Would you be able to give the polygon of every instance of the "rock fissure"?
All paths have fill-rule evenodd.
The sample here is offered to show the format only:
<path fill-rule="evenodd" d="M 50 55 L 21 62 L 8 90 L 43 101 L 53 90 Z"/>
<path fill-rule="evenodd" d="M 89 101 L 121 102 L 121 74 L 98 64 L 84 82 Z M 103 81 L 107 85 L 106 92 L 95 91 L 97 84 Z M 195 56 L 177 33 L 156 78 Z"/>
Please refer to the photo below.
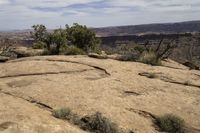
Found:
<path fill-rule="evenodd" d="M 170 79 L 167 77 L 160 77 L 156 75 L 157 73 L 151 73 L 143 72 L 145 73 L 140 73 L 137 75 L 143 76 L 149 78 L 150 78 L 152 74 L 155 76 L 151 78 L 155 78 L 156 80 L 156 78 L 161 80 L 165 82 L 176 84 L 187 86 L 200 88 L 200 85 L 190 84 L 192 83 L 186 82 L 180 82 Z"/>
<path fill-rule="evenodd" d="M 63 74 L 71 74 L 83 72 L 91 70 L 94 70 L 92 69 L 82 69 L 84 70 L 72 71 L 65 71 L 55 72 L 51 72 L 37 73 L 33 73 L 21 74 L 11 75 L 1 76 L 0 79 L 9 78 L 22 77 L 31 76 L 35 76 L 48 75 Z"/>
<path fill-rule="evenodd" d="M 45 61 L 60 62 L 64 62 L 78 64 L 84 65 L 97 69 L 105 72 L 105 74 L 108 74 L 106 75 L 111 76 L 111 74 L 105 69 L 101 67 L 95 65 L 91 65 L 86 63 L 83 63 L 75 61 L 63 60 L 49 59 L 29 59 L 30 62 L 31 60 L 34 61 Z M 25 60 L 14 60 L 16 61 L 7 62 L 9 63 L 13 63 L 23 61 L 27 61 Z"/>
<path fill-rule="evenodd" d="M 33 103 L 37 105 L 39 107 L 48 111 L 51 111 L 52 113 L 53 109 L 51 106 L 50 106 L 46 104 L 36 100 L 31 97 L 24 98 L 26 97 L 20 96 L 9 92 L 3 91 L 1 88 L 0 93 L 11 96 L 17 98 L 21 99 L 33 104 Z"/>
<path fill-rule="evenodd" d="M 125 109 L 131 112 L 133 112 L 143 117 L 153 119 L 151 120 L 156 120 L 156 116 L 149 112 L 141 110 L 131 108 L 127 108 Z"/>
<path fill-rule="evenodd" d="M 130 95 L 138 96 L 142 94 L 132 91 L 124 91 L 124 94 L 127 96 L 132 96 Z"/>
<path fill-rule="evenodd" d="M 168 80 L 162 79 L 163 81 L 176 84 L 187 86 L 200 88 L 200 85 L 197 85 L 184 82 L 180 82 L 171 80 Z"/>

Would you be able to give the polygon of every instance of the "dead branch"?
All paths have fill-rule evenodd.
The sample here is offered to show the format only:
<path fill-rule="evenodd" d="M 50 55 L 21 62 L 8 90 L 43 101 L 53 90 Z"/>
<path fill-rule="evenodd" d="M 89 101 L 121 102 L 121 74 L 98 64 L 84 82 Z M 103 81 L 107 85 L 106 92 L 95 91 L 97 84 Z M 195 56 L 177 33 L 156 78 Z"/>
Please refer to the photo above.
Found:
<path fill-rule="evenodd" d="M 149 52 L 151 50 L 146 46 L 149 45 L 149 41 L 150 40 L 146 41 L 145 45 L 144 43 L 145 50 Z"/>
<path fill-rule="evenodd" d="M 174 45 L 173 44 L 175 40 L 176 39 L 172 39 L 165 47 L 164 42 L 164 38 L 160 40 L 156 48 L 153 48 L 153 44 L 150 44 L 150 41 L 147 41 L 144 45 L 144 47 L 147 52 L 151 51 L 155 53 L 156 54 L 158 59 L 164 59 L 169 57 L 172 53 L 174 49 L 175 48 L 178 46 Z M 149 45 L 151 46 L 148 46 Z"/>
<path fill-rule="evenodd" d="M 2 55 L 2 56 L 11 51 L 11 49 L 13 45 L 13 43 L 7 38 L 3 38 L 5 39 L 0 40 L 0 55 Z"/>
<path fill-rule="evenodd" d="M 160 49 L 162 42 L 163 44 L 164 39 L 161 39 L 158 46 L 155 51 L 158 52 L 159 48 Z"/>
<path fill-rule="evenodd" d="M 161 54 L 160 52 L 159 54 L 159 51 L 155 51 L 157 54 L 158 58 L 159 58 L 163 59 L 167 53 L 170 53 L 170 51 L 174 49 L 174 48 L 177 46 L 173 45 L 173 42 L 176 40 L 174 39 L 172 40 L 168 43 L 166 47 Z M 170 54 L 167 55 L 169 56 Z M 159 50 L 159 49 L 158 48 L 158 50 Z"/>

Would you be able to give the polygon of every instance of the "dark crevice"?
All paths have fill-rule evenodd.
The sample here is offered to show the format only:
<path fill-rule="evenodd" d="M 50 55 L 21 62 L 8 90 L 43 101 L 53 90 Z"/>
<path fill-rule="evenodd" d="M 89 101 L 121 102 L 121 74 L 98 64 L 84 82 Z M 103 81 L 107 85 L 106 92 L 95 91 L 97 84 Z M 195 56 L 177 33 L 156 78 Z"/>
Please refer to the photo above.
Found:
<path fill-rule="evenodd" d="M 186 68 L 179 68 L 170 66 L 166 66 L 164 65 L 160 67 L 165 67 L 174 69 L 181 70 L 189 70 Z"/>
<path fill-rule="evenodd" d="M 170 80 L 166 80 L 162 79 L 163 81 L 176 84 L 187 86 L 200 88 L 200 85 L 196 85 L 188 83 L 181 82 Z"/>
<path fill-rule="evenodd" d="M 165 82 L 176 84 L 187 86 L 200 88 L 200 85 L 190 84 L 192 83 L 186 82 L 180 82 L 170 79 L 166 77 L 161 77 L 160 79 L 158 75 L 155 75 L 158 73 L 151 73 L 143 72 L 145 73 L 140 73 L 137 75 L 148 77 L 146 78 L 150 78 L 152 74 L 153 75 L 155 76 L 152 78 L 157 78 Z"/>
<path fill-rule="evenodd" d="M 27 102 L 36 104 L 37 106 L 41 108 L 52 112 L 53 110 L 53 108 L 48 105 L 36 100 L 31 97 L 26 98 L 18 95 L 13 94 L 9 92 L 6 92 L 2 90 L 0 90 L 0 93 L 11 96 L 17 98 L 27 101 Z"/>
<path fill-rule="evenodd" d="M 153 119 L 151 120 L 156 120 L 156 116 L 149 112 L 141 110 L 130 108 L 126 108 L 126 110 L 133 112 L 143 117 Z"/>
<path fill-rule="evenodd" d="M 30 76 L 34 76 L 49 75 L 64 74 L 71 74 L 83 72 L 91 70 L 94 70 L 92 69 L 82 69 L 84 70 L 74 71 L 65 71 L 55 72 L 51 72 L 37 73 L 22 74 L 11 75 L 3 76 L 0 77 L 0 79 L 7 78 L 23 77 Z"/>
<path fill-rule="evenodd" d="M 44 61 L 48 61 L 59 62 L 65 62 L 79 64 L 84 65 L 95 68 L 96 69 L 106 72 L 104 73 L 110 76 L 111 75 L 108 71 L 107 73 L 107 70 L 98 66 L 88 64 L 74 61 L 60 60 L 59 60 L 45 59 Z M 39 58 L 39 61 L 43 61 L 44 60 L 40 60 Z"/>
<path fill-rule="evenodd" d="M 25 61 L 44 61 L 59 62 L 64 62 L 78 64 L 85 65 L 91 67 L 92 67 L 99 70 L 104 71 L 104 73 L 108 75 L 108 76 L 112 75 L 105 69 L 95 65 L 91 65 L 86 63 L 83 63 L 75 61 L 63 60 L 49 59 L 30 59 L 28 60 L 17 60 L 9 62 L 8 63 L 20 62 Z"/>
<path fill-rule="evenodd" d="M 41 108 L 45 109 L 43 108 L 47 109 L 45 110 L 53 111 L 53 108 L 46 104 L 40 102 L 32 99 L 32 100 L 29 101 L 30 100 L 26 100 L 28 101 L 32 103 L 34 103 Z"/>
<path fill-rule="evenodd" d="M 137 92 L 129 91 L 124 91 L 124 94 L 128 96 L 132 95 L 137 96 L 142 95 L 138 93 Z"/>

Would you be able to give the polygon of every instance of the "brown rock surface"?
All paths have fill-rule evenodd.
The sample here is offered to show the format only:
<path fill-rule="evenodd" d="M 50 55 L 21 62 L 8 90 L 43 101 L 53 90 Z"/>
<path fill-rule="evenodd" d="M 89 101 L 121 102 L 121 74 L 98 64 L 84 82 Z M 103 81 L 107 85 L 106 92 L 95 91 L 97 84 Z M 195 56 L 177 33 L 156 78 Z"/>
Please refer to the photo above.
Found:
<path fill-rule="evenodd" d="M 110 59 L 101 60 L 82 56 L 45 56 L 41 57 L 34 57 L 24 58 L 7 62 L 0 65 L 0 132 L 11 133 L 80 133 L 84 132 L 77 127 L 65 121 L 54 118 L 51 114 L 52 109 L 63 107 L 68 107 L 81 116 L 89 115 L 98 111 L 116 123 L 122 128 L 131 129 L 137 133 L 158 133 L 153 124 L 151 115 L 162 115 L 168 113 L 172 113 L 181 117 L 185 120 L 188 126 L 196 133 L 200 131 L 200 71 L 194 70 L 190 70 L 186 67 L 171 61 L 164 62 L 165 66 L 151 66 L 139 63 L 131 62 L 122 62 Z M 154 74 L 154 78 L 148 78 L 148 74 Z"/>

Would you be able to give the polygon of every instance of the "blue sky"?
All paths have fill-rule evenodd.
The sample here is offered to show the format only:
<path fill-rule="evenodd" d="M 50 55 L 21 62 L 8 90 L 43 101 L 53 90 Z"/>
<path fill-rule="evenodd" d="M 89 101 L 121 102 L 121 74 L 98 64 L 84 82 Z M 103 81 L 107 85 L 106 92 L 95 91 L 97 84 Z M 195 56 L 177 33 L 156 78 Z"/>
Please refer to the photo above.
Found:
<path fill-rule="evenodd" d="M 174 22 L 194 20 L 200 20 L 200 0 L 0 0 L 0 30 L 22 29 L 26 29 L 30 28 L 34 24 L 45 24 L 49 28 L 55 28 L 76 22 L 82 24 L 92 27 L 117 26 L 115 25 L 131 25 L 153 23 Z"/>

